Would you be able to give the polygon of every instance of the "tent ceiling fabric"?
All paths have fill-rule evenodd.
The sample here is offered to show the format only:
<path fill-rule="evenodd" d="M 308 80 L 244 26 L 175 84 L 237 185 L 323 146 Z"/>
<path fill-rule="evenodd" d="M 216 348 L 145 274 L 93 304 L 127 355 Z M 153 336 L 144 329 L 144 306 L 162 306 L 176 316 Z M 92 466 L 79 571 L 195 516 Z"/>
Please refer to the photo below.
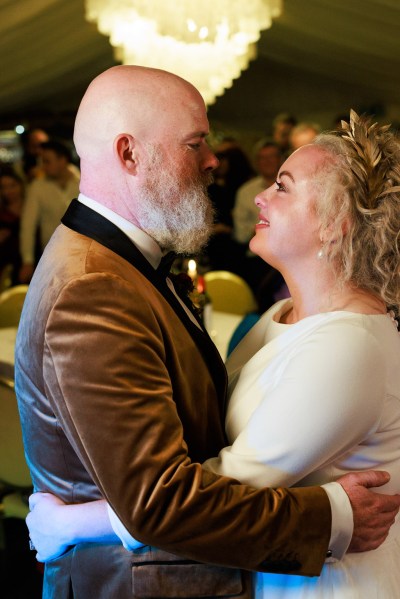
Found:
<path fill-rule="evenodd" d="M 339 82 L 355 85 L 373 85 L 374 89 L 392 93 L 399 97 L 400 93 L 397 74 L 400 66 L 400 38 L 399 34 L 400 16 L 400 0 L 307 0 L 303 2 L 286 2 L 286 10 L 271 31 L 266 33 L 260 45 L 260 52 L 272 58 L 317 74 L 327 74 Z"/>
<path fill-rule="evenodd" d="M 359 107 L 379 106 L 392 118 L 400 119 L 400 86 L 397 79 L 400 68 L 400 0 L 283 0 L 283 12 L 270 29 L 264 32 L 258 45 L 258 57 L 226 93 L 209 110 L 211 118 L 245 127 L 256 127 L 282 110 L 287 110 L 302 118 L 314 115 L 322 120 L 330 113 L 347 111 L 350 106 Z M 81 96 L 91 79 L 97 74 L 115 63 L 108 38 L 98 32 L 95 26 L 84 19 L 84 0 L 0 0 L 0 121 L 49 112 L 55 114 L 75 112 Z"/>
<path fill-rule="evenodd" d="M 48 109 L 52 111 L 67 110 L 74 106 L 92 78 L 101 71 L 114 64 L 113 51 L 106 37 L 98 33 L 97 28 L 85 20 L 83 0 L 0 0 L 0 56 L 3 64 L 0 73 L 0 112 L 26 111 Z"/>

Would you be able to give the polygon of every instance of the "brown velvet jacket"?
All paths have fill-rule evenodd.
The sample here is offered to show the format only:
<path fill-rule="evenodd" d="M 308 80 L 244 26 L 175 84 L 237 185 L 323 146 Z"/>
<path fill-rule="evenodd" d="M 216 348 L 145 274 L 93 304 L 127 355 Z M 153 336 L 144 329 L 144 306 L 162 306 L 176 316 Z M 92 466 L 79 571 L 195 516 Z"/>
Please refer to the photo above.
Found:
<path fill-rule="evenodd" d="M 203 470 L 200 462 L 216 454 L 226 443 L 223 424 L 227 374 L 217 351 L 206 333 L 195 327 L 160 276 L 119 229 L 88 208 L 74 200 L 47 247 L 31 283 L 21 319 L 16 348 L 16 385 L 26 450 L 36 490 L 53 492 L 67 502 L 81 502 L 104 496 L 132 535 L 141 542 L 189 559 L 243 569 L 317 575 L 323 565 L 330 534 L 330 505 L 322 488 L 257 490 Z M 86 545 L 72 548 L 65 556 L 48 564 L 45 597 L 67 598 L 71 584 L 76 597 L 132 597 L 131 567 L 136 555 L 118 546 Z"/>

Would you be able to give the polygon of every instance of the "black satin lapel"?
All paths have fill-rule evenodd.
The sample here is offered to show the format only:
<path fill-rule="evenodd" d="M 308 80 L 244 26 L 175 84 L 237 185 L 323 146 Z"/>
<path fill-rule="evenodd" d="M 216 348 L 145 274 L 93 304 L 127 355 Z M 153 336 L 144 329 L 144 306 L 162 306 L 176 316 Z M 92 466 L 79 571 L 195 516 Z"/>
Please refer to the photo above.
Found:
<path fill-rule="evenodd" d="M 226 370 L 218 350 L 206 331 L 198 328 L 191 320 L 175 296 L 169 288 L 164 277 L 160 276 L 132 242 L 118 227 L 99 214 L 77 200 L 73 199 L 61 221 L 67 227 L 96 241 L 122 257 L 130 263 L 146 277 L 158 290 L 165 298 L 177 314 L 200 350 L 212 376 L 218 395 L 222 400 L 222 413 L 224 409 L 224 403 L 227 385 L 227 379 Z"/>
<path fill-rule="evenodd" d="M 99 214 L 77 200 L 73 200 L 69 206 L 61 221 L 66 226 L 71 229 L 96 241 L 122 257 L 132 264 L 148 278 L 155 277 L 155 270 L 131 241 L 118 227 Z"/>
<path fill-rule="evenodd" d="M 129 238 L 115 225 L 99 214 L 77 200 L 72 201 L 61 221 L 67 227 L 96 241 L 117 254 L 129 262 L 147 278 L 164 296 L 181 318 L 184 323 L 188 322 L 192 326 L 194 326 L 187 314 L 166 283 L 165 276 L 161 276 L 152 266 Z"/>

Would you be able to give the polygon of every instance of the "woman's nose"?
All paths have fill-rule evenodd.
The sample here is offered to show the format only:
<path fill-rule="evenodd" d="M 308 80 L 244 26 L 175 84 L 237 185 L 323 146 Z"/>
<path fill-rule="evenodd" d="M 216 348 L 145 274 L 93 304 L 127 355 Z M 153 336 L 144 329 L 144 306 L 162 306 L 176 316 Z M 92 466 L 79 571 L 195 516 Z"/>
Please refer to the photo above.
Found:
<path fill-rule="evenodd" d="M 258 207 L 262 208 L 263 207 L 267 204 L 270 194 L 271 190 L 275 189 L 275 183 L 274 183 L 265 189 L 257 195 L 255 199 L 255 203 Z"/>
<path fill-rule="evenodd" d="M 267 189 L 266 189 L 261 192 L 255 197 L 255 205 L 261 209 L 266 205 L 267 199 Z"/>

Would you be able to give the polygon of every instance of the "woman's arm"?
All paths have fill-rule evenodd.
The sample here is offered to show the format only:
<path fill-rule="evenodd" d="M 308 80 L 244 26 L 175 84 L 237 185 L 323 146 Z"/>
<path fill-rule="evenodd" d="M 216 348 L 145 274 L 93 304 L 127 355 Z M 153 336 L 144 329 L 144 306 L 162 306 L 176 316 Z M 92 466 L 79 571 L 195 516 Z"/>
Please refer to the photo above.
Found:
<path fill-rule="evenodd" d="M 221 450 L 219 457 L 208 459 L 204 466 L 216 473 L 230 476 L 258 488 L 267 485 L 274 487 L 292 486 L 353 450 L 375 430 L 380 420 L 385 395 L 384 380 L 385 365 L 382 350 L 369 332 L 347 320 L 326 323 L 269 361 L 267 347 L 258 352 L 244 368 L 233 393 L 227 416 L 228 433 L 234 438 L 232 445 Z"/>
<path fill-rule="evenodd" d="M 29 500 L 30 511 L 26 520 L 29 530 L 30 538 L 37 552 L 37 561 L 46 562 L 61 556 L 71 545 L 82 542 L 97 542 L 120 543 L 120 540 L 113 530 L 108 514 L 107 504 L 105 500 L 98 500 L 82 504 L 68 505 L 55 496 L 49 493 L 34 493 Z"/>

